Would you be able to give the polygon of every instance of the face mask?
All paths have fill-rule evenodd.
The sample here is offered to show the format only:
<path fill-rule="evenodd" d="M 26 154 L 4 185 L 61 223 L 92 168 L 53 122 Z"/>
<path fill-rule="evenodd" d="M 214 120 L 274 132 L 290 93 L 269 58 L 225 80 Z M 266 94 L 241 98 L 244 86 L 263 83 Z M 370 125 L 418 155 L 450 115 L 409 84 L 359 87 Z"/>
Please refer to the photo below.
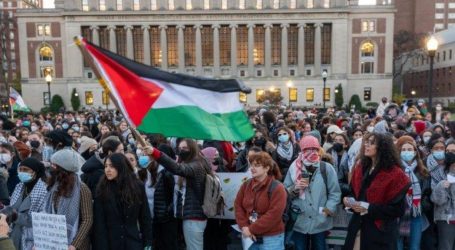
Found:
<path fill-rule="evenodd" d="M 145 168 L 147 168 L 149 164 L 150 160 L 148 156 L 145 156 L 143 155 L 139 157 L 138 162 L 139 166 L 144 169 Z"/>
<path fill-rule="evenodd" d="M 284 134 L 278 137 L 279 142 L 284 143 L 288 142 L 289 140 L 289 136 L 288 134 Z"/>
<path fill-rule="evenodd" d="M 65 123 L 63 125 L 62 123 L 62 128 L 66 130 L 67 129 L 69 128 L 69 125 Z"/>
<path fill-rule="evenodd" d="M 373 133 L 374 127 L 372 126 L 368 126 L 367 129 L 367 131 L 371 133 L 372 131 Z"/>
<path fill-rule="evenodd" d="M 445 152 L 441 150 L 436 151 L 432 152 L 433 157 L 437 160 L 444 160 L 445 158 Z"/>
<path fill-rule="evenodd" d="M 7 143 L 8 142 L 6 138 L 2 136 L 0 138 L 0 143 Z"/>
<path fill-rule="evenodd" d="M 11 161 L 11 155 L 7 153 L 2 153 L 4 154 L 0 154 L 0 163 L 5 164 L 6 164 Z"/>
<path fill-rule="evenodd" d="M 35 149 L 36 149 L 40 147 L 40 142 L 38 141 L 30 141 L 30 146 Z"/>
<path fill-rule="evenodd" d="M 451 152 L 449 152 L 445 154 L 445 159 L 447 167 L 448 166 L 450 166 L 455 163 L 455 153 Z"/>
<path fill-rule="evenodd" d="M 22 125 L 28 127 L 30 126 L 30 121 L 23 121 Z"/>
<path fill-rule="evenodd" d="M 23 183 L 27 183 L 29 182 L 33 179 L 33 175 L 29 173 L 25 172 L 18 172 L 18 176 L 19 180 Z"/>
<path fill-rule="evenodd" d="M 402 160 L 406 162 L 409 162 L 413 160 L 416 154 L 414 151 L 402 151 L 400 154 Z"/>
<path fill-rule="evenodd" d="M 425 145 L 428 144 L 429 140 L 430 140 L 431 136 L 425 136 L 424 138 L 423 136 L 423 141 Z"/>
<path fill-rule="evenodd" d="M 128 140 L 129 144 L 133 144 L 131 145 L 135 144 L 135 140 L 133 138 L 129 138 Z"/>
<path fill-rule="evenodd" d="M 261 137 L 262 138 L 256 139 L 255 138 L 254 145 L 258 147 L 263 147 L 264 145 L 265 147 L 266 141 L 265 139 Z"/>
<path fill-rule="evenodd" d="M 442 107 L 441 106 L 437 106 L 436 109 L 437 111 L 441 111 L 442 109 Z"/>
<path fill-rule="evenodd" d="M 142 150 L 140 149 L 136 149 L 136 154 L 139 158 L 140 155 L 142 155 Z"/>
<path fill-rule="evenodd" d="M 36 126 L 31 126 L 31 131 L 33 131 L 33 132 L 38 130 L 38 127 Z"/>
<path fill-rule="evenodd" d="M 79 132 L 80 128 L 76 126 L 77 127 L 71 127 L 77 132 Z"/>
<path fill-rule="evenodd" d="M 190 151 L 184 150 L 180 150 L 179 154 L 179 158 L 184 161 L 187 160 L 188 160 L 188 159 L 190 155 Z"/>
<path fill-rule="evenodd" d="M 341 152 L 343 149 L 343 145 L 340 143 L 336 143 L 333 145 L 333 149 L 337 152 Z"/>
<path fill-rule="evenodd" d="M 81 140 L 82 139 L 78 138 L 76 139 L 76 143 L 80 145 L 81 144 Z"/>
<path fill-rule="evenodd" d="M 89 119 L 89 124 L 92 125 L 96 122 L 92 119 Z"/>
<path fill-rule="evenodd" d="M 314 166 L 318 165 L 320 161 L 320 157 L 318 153 L 319 152 L 315 152 L 309 151 L 303 153 L 303 164 L 306 166 Z"/>

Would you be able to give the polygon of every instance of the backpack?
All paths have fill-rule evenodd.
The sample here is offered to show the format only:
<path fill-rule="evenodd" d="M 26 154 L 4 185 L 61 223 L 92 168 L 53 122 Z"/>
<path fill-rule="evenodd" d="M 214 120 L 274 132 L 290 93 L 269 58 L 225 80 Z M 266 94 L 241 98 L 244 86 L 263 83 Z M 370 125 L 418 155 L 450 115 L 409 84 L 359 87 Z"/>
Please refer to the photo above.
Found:
<path fill-rule="evenodd" d="M 203 203 L 202 207 L 204 214 L 208 217 L 212 217 L 218 215 L 224 215 L 225 200 L 222 192 L 221 185 L 220 181 L 213 175 L 207 172 L 205 180 L 205 187 Z"/>

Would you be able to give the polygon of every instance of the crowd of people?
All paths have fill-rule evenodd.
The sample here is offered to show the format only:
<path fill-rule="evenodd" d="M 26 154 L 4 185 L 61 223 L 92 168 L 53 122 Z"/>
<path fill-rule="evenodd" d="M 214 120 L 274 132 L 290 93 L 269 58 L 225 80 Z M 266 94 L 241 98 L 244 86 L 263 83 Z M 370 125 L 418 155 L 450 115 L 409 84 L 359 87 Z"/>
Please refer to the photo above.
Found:
<path fill-rule="evenodd" d="M 118 111 L 98 110 L 24 115 L 13 121 L 3 116 L 0 121 L 0 249 L 34 249 L 32 212 L 64 215 L 66 219 L 68 249 L 138 249 L 226 250 L 235 236 L 253 239 L 252 250 L 309 249 L 322 250 L 329 249 L 327 235 L 340 211 L 348 214 L 349 222 L 343 250 L 455 249 L 455 121 L 450 121 L 450 114 L 438 103 L 434 110 L 426 110 L 424 100 L 400 106 L 383 98 L 378 108 L 365 114 L 333 108 L 325 110 L 283 107 L 262 107 L 246 110 L 255 132 L 254 137 L 244 142 L 233 142 L 179 138 L 167 138 L 158 134 L 135 134 Z M 214 218 L 206 215 L 207 182 L 221 172 L 249 172 L 251 177 L 240 186 L 234 204 L 235 221 Z M 237 224 L 241 232 L 236 236 L 231 224 Z"/>

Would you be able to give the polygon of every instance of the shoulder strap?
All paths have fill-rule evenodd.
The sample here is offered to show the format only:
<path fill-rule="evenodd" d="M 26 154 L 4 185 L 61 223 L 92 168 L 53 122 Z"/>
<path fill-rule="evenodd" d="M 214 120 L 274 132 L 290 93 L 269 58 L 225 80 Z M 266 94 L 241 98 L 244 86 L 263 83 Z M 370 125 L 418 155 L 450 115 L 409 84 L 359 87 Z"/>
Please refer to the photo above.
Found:
<path fill-rule="evenodd" d="M 267 192 L 269 200 L 271 199 L 273 191 L 275 190 L 280 183 L 279 181 L 275 180 L 273 180 L 269 187 L 268 192 Z"/>
<path fill-rule="evenodd" d="M 326 196 L 327 200 L 328 199 L 329 189 L 328 191 L 327 180 L 327 167 L 325 163 L 326 162 L 321 161 L 320 167 L 320 171 L 323 179 L 326 191 L 327 198 Z"/>

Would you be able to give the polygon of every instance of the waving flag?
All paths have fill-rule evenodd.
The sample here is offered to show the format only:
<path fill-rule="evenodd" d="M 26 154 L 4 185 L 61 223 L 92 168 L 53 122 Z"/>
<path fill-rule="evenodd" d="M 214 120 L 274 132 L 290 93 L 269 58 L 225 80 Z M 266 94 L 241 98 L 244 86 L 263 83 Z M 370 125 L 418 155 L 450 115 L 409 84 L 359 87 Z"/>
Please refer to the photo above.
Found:
<path fill-rule="evenodd" d="M 237 80 L 217 80 L 170 73 L 142 64 L 133 61 L 97 46 L 81 38 L 77 38 L 76 42 L 80 47 L 84 56 L 93 62 L 94 71 L 99 74 L 101 84 L 109 90 L 128 121 L 140 131 L 151 133 L 159 133 L 165 136 L 186 137 L 197 139 L 209 139 L 227 141 L 244 141 L 252 137 L 254 133 L 242 105 L 239 100 L 239 92 L 250 92 L 250 89 Z"/>
<path fill-rule="evenodd" d="M 26 104 L 25 103 L 21 96 L 14 88 L 10 87 L 10 105 L 13 107 L 13 111 L 17 111 L 30 112 L 30 110 Z"/>

